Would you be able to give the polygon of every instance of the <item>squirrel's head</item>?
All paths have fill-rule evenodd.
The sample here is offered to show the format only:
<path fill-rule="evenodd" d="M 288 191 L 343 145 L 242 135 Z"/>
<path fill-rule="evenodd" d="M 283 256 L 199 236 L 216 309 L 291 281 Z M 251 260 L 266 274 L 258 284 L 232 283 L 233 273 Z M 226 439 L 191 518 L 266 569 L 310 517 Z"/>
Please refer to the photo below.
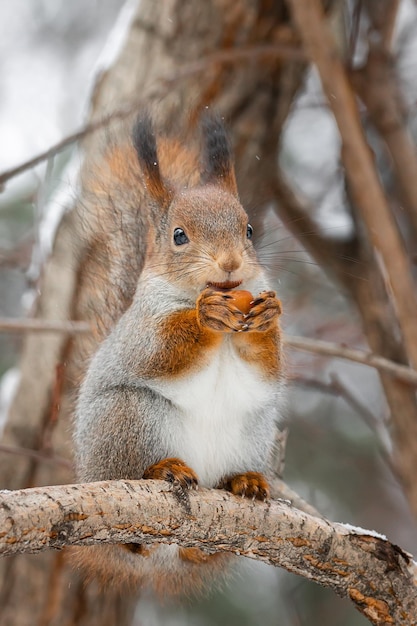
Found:
<path fill-rule="evenodd" d="M 136 123 L 133 139 L 152 206 L 155 225 L 154 240 L 149 247 L 148 269 L 178 285 L 182 289 L 195 293 L 210 285 L 217 289 L 234 289 L 240 285 L 244 286 L 259 274 L 260 268 L 251 240 L 252 228 L 248 222 L 248 217 L 238 199 L 231 146 L 222 122 L 218 117 L 206 116 L 203 122 L 203 156 L 200 171 L 200 184 L 194 187 L 178 189 L 163 178 L 160 171 L 155 137 L 149 117 L 145 116 Z"/>

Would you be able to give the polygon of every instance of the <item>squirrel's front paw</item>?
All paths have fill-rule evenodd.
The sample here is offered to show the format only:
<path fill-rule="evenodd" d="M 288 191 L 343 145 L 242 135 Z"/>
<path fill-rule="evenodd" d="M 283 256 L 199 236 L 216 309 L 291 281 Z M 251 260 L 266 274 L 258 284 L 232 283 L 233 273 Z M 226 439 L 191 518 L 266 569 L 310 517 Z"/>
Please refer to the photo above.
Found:
<path fill-rule="evenodd" d="M 176 458 L 166 458 L 146 469 L 143 475 L 143 479 L 150 479 L 163 480 L 180 485 L 181 487 L 189 489 L 196 489 L 198 484 L 198 478 L 194 471 L 180 459 Z"/>
<path fill-rule="evenodd" d="M 240 495 L 243 497 L 262 500 L 268 500 L 270 493 L 269 485 L 264 475 L 258 472 L 244 472 L 246 473 L 239 474 L 226 478 L 220 483 L 219 487 L 230 491 L 235 495 Z"/>
<path fill-rule="evenodd" d="M 209 287 L 202 291 L 196 303 L 198 321 L 201 326 L 206 327 L 219 332 L 237 332 L 245 329 L 245 321 L 244 314 L 236 306 L 231 295 L 226 292 L 216 291 Z"/>
<path fill-rule="evenodd" d="M 259 294 L 254 300 L 248 313 L 245 317 L 245 321 L 248 331 L 264 331 L 268 330 L 276 323 L 276 319 L 282 312 L 281 304 L 274 291 L 267 291 Z"/>

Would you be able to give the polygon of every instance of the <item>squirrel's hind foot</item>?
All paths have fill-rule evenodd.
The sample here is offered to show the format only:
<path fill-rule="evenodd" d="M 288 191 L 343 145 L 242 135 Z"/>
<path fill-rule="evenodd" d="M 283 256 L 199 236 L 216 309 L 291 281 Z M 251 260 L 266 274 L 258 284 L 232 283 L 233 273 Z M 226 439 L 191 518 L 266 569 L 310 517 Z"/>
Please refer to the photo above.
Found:
<path fill-rule="evenodd" d="M 269 485 L 264 475 L 258 472 L 246 472 L 244 473 L 235 475 L 224 479 L 219 485 L 220 488 L 230 491 L 235 495 L 239 495 L 243 497 L 266 501 L 270 495 L 270 490 Z"/>
<path fill-rule="evenodd" d="M 198 485 L 198 478 L 196 474 L 185 462 L 178 458 L 166 458 L 154 464 L 144 471 L 143 478 L 146 479 L 164 480 L 179 485 L 184 488 L 189 489 L 196 489 Z"/>

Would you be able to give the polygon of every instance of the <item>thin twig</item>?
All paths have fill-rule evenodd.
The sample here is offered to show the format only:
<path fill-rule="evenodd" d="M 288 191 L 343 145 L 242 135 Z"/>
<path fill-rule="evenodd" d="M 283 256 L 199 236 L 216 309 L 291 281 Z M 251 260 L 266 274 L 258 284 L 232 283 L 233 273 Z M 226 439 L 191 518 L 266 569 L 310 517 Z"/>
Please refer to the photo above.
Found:
<path fill-rule="evenodd" d="M 43 425 L 42 431 L 41 446 L 41 450 L 46 451 L 52 450 L 53 445 L 52 442 L 52 434 L 57 425 L 62 399 L 62 395 L 65 377 L 66 360 L 65 360 L 58 363 L 55 368 L 56 372 L 55 379 L 51 394 L 50 411 L 48 417 Z"/>
<path fill-rule="evenodd" d="M 97 131 L 115 121 L 125 119 L 131 115 L 148 101 L 150 97 L 158 95 L 160 97 L 179 81 L 206 70 L 208 66 L 218 64 L 226 65 L 244 61 L 249 63 L 266 59 L 289 58 L 299 61 L 305 61 L 305 54 L 298 46 L 279 42 L 271 45 L 247 46 L 235 49 L 220 51 L 191 63 L 187 63 L 180 67 L 174 75 L 163 77 L 156 82 L 147 97 L 140 99 L 136 99 L 134 103 L 129 103 L 105 116 L 86 125 L 82 128 L 52 146 L 43 152 L 19 165 L 0 173 L 0 190 L 5 183 L 12 178 L 34 167 L 47 159 L 53 157 L 69 146 L 90 134 Z"/>
<path fill-rule="evenodd" d="M 382 448 L 382 457 L 401 487 L 401 480 L 396 463 L 392 453 L 392 441 L 388 431 L 383 420 L 376 417 L 363 402 L 361 402 L 357 396 L 339 376 L 334 373 L 331 377 L 331 382 L 336 390 L 364 420 L 368 427 L 376 433 L 381 444 Z"/>
<path fill-rule="evenodd" d="M 67 469 L 72 470 L 74 469 L 73 464 L 68 460 L 62 457 L 43 452 L 21 447 L 2 444 L 0 444 L 0 453 L 3 453 L 11 455 L 17 455 L 22 456 L 46 463 L 50 463 L 61 466 Z"/>
<path fill-rule="evenodd" d="M 377 3 L 368 3 L 368 12 L 374 27 L 381 34 L 381 43 L 387 52 L 392 51 L 393 37 L 400 5 L 400 0 L 386 0 L 388 1 Z"/>
<path fill-rule="evenodd" d="M 5 183 L 12 178 L 22 173 L 27 170 L 31 169 L 44 161 L 53 157 L 72 144 L 78 141 L 84 137 L 108 125 L 115 120 L 124 118 L 131 114 L 134 109 L 130 104 L 129 106 L 118 109 L 94 122 L 89 123 L 79 130 L 69 135 L 43 152 L 17 166 L 9 169 L 0 174 L 0 190 Z"/>
<path fill-rule="evenodd" d="M 32 249 L 34 244 L 34 240 L 33 233 L 30 234 L 21 239 L 13 248 L 9 249 L 0 248 L 0 268 L 20 268 L 24 269 L 28 267 L 30 263 Z"/>
<path fill-rule="evenodd" d="M 285 344 L 291 348 L 308 352 L 345 359 L 373 367 L 379 370 L 390 374 L 402 381 L 412 385 L 417 385 L 417 371 L 406 366 L 396 363 L 378 355 L 331 342 L 295 336 L 286 336 L 284 339 Z"/>
<path fill-rule="evenodd" d="M 376 433 L 381 444 L 383 458 L 394 475 L 398 478 L 398 472 L 392 457 L 392 443 L 390 437 L 383 420 L 378 418 L 357 396 L 340 377 L 335 374 L 331 374 L 330 381 L 315 379 L 317 378 L 307 378 L 298 375 L 292 376 L 289 380 L 290 383 L 317 390 L 321 392 L 342 398 L 363 420 L 370 430 Z"/>
<path fill-rule="evenodd" d="M 376 425 L 381 421 L 363 404 L 354 395 L 336 375 L 332 374 L 330 380 L 321 380 L 316 378 L 306 377 L 298 375 L 290 376 L 289 383 L 298 385 L 324 393 L 340 397 L 360 415 L 369 428 L 374 430 Z"/>
<path fill-rule="evenodd" d="M 0 318 L 0 332 L 15 332 L 19 333 L 32 332 L 53 332 L 75 334 L 90 332 L 92 329 L 90 324 L 83 321 L 53 321 L 38 319 L 12 319 Z"/>
<path fill-rule="evenodd" d="M 349 43 L 349 66 L 353 67 L 354 63 L 353 62 L 356 50 L 358 39 L 359 34 L 360 24 L 362 9 L 363 0 L 357 0 L 352 13 L 352 23 L 350 36 Z"/>

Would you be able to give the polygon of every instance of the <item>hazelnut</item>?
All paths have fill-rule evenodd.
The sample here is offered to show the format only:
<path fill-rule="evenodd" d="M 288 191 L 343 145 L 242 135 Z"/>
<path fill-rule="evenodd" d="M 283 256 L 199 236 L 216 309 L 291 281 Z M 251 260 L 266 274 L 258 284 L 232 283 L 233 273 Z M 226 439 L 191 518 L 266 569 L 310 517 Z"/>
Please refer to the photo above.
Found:
<path fill-rule="evenodd" d="M 248 291 L 244 290 L 233 290 L 228 292 L 228 293 L 232 298 L 234 305 L 245 315 L 249 313 L 251 306 L 252 301 L 253 303 L 254 298 L 252 294 Z"/>

